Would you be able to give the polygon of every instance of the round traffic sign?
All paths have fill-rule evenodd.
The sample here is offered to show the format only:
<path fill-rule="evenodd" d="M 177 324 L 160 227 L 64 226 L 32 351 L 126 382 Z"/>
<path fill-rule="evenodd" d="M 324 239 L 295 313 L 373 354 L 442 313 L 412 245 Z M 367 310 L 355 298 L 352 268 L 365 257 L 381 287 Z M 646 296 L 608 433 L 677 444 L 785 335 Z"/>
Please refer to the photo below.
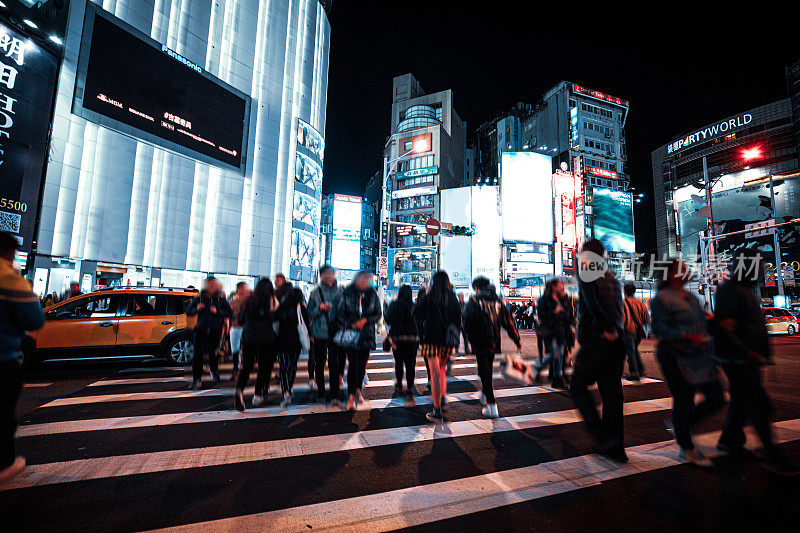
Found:
<path fill-rule="evenodd" d="M 441 229 L 441 225 L 439 221 L 433 218 L 430 218 L 426 221 L 425 226 L 427 233 L 433 236 L 438 234 Z"/>

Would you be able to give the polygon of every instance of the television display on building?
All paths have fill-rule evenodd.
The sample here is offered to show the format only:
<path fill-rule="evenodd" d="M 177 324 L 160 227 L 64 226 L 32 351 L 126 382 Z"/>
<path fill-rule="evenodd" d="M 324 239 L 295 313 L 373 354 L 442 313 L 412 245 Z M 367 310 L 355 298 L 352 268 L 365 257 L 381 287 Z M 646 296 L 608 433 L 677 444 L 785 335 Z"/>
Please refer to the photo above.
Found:
<path fill-rule="evenodd" d="M 502 234 L 504 242 L 524 242 L 553 243 L 553 198 L 551 157 L 533 152 L 503 152 L 501 160 L 501 185 L 500 189 L 502 216 Z"/>
<path fill-rule="evenodd" d="M 361 218 L 362 212 L 362 198 L 348 195 L 334 194 L 334 201 L 332 231 L 333 232 L 331 261 L 333 268 L 349 270 L 358 270 L 360 265 Z"/>
<path fill-rule="evenodd" d="M 632 193 L 623 191 L 595 187 L 593 191 L 593 209 L 594 231 L 595 238 L 601 241 L 607 250 L 617 252 L 632 253 L 636 251 L 635 246 Z"/>
<path fill-rule="evenodd" d="M 73 111 L 82 117 L 110 128 L 205 162 L 244 171 L 249 122 L 250 97 L 208 73 L 204 69 L 89 2 L 83 33 Z"/>

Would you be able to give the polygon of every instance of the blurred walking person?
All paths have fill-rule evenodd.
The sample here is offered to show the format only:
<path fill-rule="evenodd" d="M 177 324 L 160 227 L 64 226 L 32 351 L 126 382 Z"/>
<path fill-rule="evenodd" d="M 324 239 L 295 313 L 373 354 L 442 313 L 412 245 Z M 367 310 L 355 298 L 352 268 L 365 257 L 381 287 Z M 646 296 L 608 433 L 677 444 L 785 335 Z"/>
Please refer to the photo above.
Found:
<path fill-rule="evenodd" d="M 464 351 L 464 355 L 470 355 L 472 352 L 467 332 L 462 326 L 461 334 L 463 339 Z M 458 295 L 459 299 L 459 303 L 462 314 L 462 320 L 464 315 L 465 310 L 468 300 L 465 293 L 462 292 Z M 448 374 L 450 373 L 450 369 L 448 367 Z"/>
<path fill-rule="evenodd" d="M 621 380 L 624 366 L 625 350 L 621 337 L 622 329 L 621 319 L 622 311 L 621 292 L 619 283 L 607 266 L 604 247 L 598 239 L 590 239 L 584 243 L 579 259 L 578 287 L 579 291 L 578 320 L 578 340 L 580 348 L 577 354 L 569 393 L 595 440 L 595 452 L 616 462 L 625 463 L 628 459 L 624 449 L 623 396 Z M 602 401 L 602 418 L 598 411 L 588 387 L 596 382 Z"/>
<path fill-rule="evenodd" d="M 340 400 L 340 358 L 344 358 L 340 349 L 332 341 L 335 330 L 335 311 L 342 297 L 343 290 L 337 283 L 335 269 L 329 265 L 323 265 L 319 270 L 320 283 L 310 294 L 308 306 L 308 312 L 310 320 L 310 330 L 313 341 L 312 348 L 314 355 L 313 359 L 315 364 L 314 375 L 316 380 L 317 396 L 317 401 L 325 401 L 325 386 L 324 371 L 326 360 L 328 364 L 330 400 L 331 404 L 338 404 Z"/>
<path fill-rule="evenodd" d="M 771 431 L 771 418 L 773 410 L 770 399 L 763 385 L 760 367 L 771 364 L 767 331 L 761 307 L 754 291 L 757 279 L 762 267 L 760 255 L 741 255 L 731 264 L 730 279 L 720 285 L 716 293 L 714 324 L 714 337 L 718 358 L 728 379 L 731 397 L 728 411 L 717 447 L 721 450 L 741 457 L 746 454 L 743 427 L 748 421 L 752 424 L 762 443 L 766 470 L 782 476 L 795 476 L 800 474 L 800 466 L 786 457 L 783 452 L 774 441 Z"/>
<path fill-rule="evenodd" d="M 426 359 L 430 370 L 433 411 L 426 414 L 426 418 L 431 422 L 440 423 L 444 421 L 442 408 L 446 401 L 447 384 L 446 367 L 451 354 L 458 347 L 462 320 L 461 310 L 447 274 L 440 270 L 433 275 L 429 292 L 422 298 L 413 311 L 414 317 L 421 326 L 419 331 L 423 355 Z"/>
<path fill-rule="evenodd" d="M 692 294 L 685 290 L 684 285 L 691 279 L 688 267 L 680 260 L 674 259 L 667 268 L 666 277 L 651 304 L 654 334 L 658 339 L 656 357 L 673 399 L 671 420 L 676 440 L 681 449 L 681 456 L 696 465 L 705 468 L 713 467 L 713 462 L 694 446 L 691 431 L 692 427 L 715 413 L 724 405 L 723 389 L 717 377 L 716 365 L 711 356 L 706 328 L 706 314 L 698 299 Z M 695 392 L 703 393 L 704 401 L 695 404 Z"/>
<path fill-rule="evenodd" d="M 628 374 L 625 378 L 630 381 L 638 381 L 645 376 L 645 370 L 639 350 L 639 345 L 646 336 L 644 326 L 650 323 L 650 316 L 644 303 L 635 296 L 636 288 L 631 282 L 624 286 L 625 297 L 623 301 L 623 339 L 625 343 L 628 365 Z"/>
<path fill-rule="evenodd" d="M 481 402 L 484 406 L 482 413 L 489 418 L 497 418 L 499 415 L 493 390 L 493 379 L 494 359 L 496 354 L 501 353 L 501 328 L 505 329 L 511 339 L 521 352 L 521 346 L 520 335 L 515 325 L 514 320 L 507 308 L 502 302 L 488 279 L 482 276 L 473 279 L 472 286 L 475 292 L 466 305 L 463 314 L 465 332 L 472 341 L 472 346 L 476 359 L 482 387 Z"/>
<path fill-rule="evenodd" d="M 237 381 L 238 375 L 241 367 L 240 360 L 240 356 L 242 341 L 242 335 L 243 329 L 242 325 L 238 320 L 239 315 L 244 307 L 246 301 L 252 292 L 246 282 L 238 282 L 236 286 L 236 291 L 231 302 L 232 316 L 230 320 L 230 332 L 229 330 L 233 369 L 231 376 L 231 381 Z"/>
<path fill-rule="evenodd" d="M 17 424 L 15 412 L 23 384 L 23 373 L 18 360 L 18 354 L 25 332 L 38 330 L 45 324 L 45 318 L 37 296 L 32 291 L 29 282 L 14 269 L 13 262 L 18 245 L 16 238 L 5 232 L 0 232 L 0 490 L 2 490 L 23 472 L 26 464 L 24 457 L 16 456 L 15 439 Z"/>
<path fill-rule="evenodd" d="M 271 281 L 267 278 L 263 278 L 258 281 L 253 292 L 242 305 L 237 318 L 238 324 L 242 327 L 241 338 L 241 368 L 237 381 L 235 395 L 235 405 L 237 410 L 244 411 L 245 407 L 243 392 L 247 384 L 255 361 L 258 365 L 257 374 L 252 405 L 257 408 L 262 405 L 265 397 L 268 393 L 269 384 L 277 353 L 277 334 L 274 327 L 279 306 Z"/>
<path fill-rule="evenodd" d="M 566 300 L 565 286 L 559 279 L 555 278 L 547 282 L 544 292 L 537 305 L 543 345 L 548 355 L 533 368 L 538 378 L 539 373 L 547 366 L 550 370 L 549 377 L 552 387 L 566 389 L 563 376 L 563 368 L 567 352 L 568 339 L 575 321 L 573 308 Z"/>
<path fill-rule="evenodd" d="M 376 347 L 376 325 L 380 319 L 382 314 L 380 301 L 376 292 L 371 286 L 371 274 L 363 271 L 357 274 L 354 280 L 345 290 L 336 312 L 336 320 L 338 329 L 344 334 L 348 334 L 353 341 L 345 350 L 348 361 L 347 383 L 348 395 L 347 410 L 354 410 L 358 403 L 364 402 L 362 388 L 370 351 Z"/>
<path fill-rule="evenodd" d="M 203 362 L 207 357 L 213 385 L 218 385 L 220 381 L 218 370 L 218 357 L 217 350 L 220 344 L 226 320 L 232 317 L 232 311 L 223 291 L 220 283 L 214 276 L 209 276 L 205 281 L 203 289 L 200 294 L 191 300 L 186 311 L 188 316 L 198 316 L 194 332 L 194 355 L 192 363 L 193 371 L 193 380 L 190 389 L 198 389 L 202 387 Z"/>
<path fill-rule="evenodd" d="M 310 322 L 302 291 L 298 288 L 291 288 L 286 293 L 277 310 L 277 316 L 279 324 L 277 343 L 278 360 L 280 367 L 279 372 L 283 399 L 280 406 L 285 407 L 291 404 L 293 387 L 296 375 L 298 359 L 301 352 L 310 347 L 304 344 L 310 340 L 308 328 Z"/>
<path fill-rule="evenodd" d="M 396 378 L 395 395 L 399 397 L 405 396 L 406 400 L 412 400 L 413 396 L 418 346 L 418 336 L 416 324 L 412 314 L 414 305 L 412 299 L 412 291 L 410 286 L 402 285 L 399 290 L 397 299 L 389 305 L 385 315 L 385 320 L 389 328 L 389 337 L 391 341 L 395 362 L 395 372 Z M 404 395 L 403 384 L 404 367 L 407 387 Z"/>

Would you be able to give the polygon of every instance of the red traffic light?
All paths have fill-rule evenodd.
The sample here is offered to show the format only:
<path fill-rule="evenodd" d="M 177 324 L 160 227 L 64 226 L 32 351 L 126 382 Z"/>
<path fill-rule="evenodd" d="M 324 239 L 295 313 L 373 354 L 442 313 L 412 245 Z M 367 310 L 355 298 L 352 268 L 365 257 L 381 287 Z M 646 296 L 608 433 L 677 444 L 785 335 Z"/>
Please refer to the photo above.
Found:
<path fill-rule="evenodd" d="M 742 149 L 741 156 L 744 161 L 749 161 L 761 158 L 763 154 L 762 155 L 762 150 L 760 146 L 754 146 L 756 147 Z"/>

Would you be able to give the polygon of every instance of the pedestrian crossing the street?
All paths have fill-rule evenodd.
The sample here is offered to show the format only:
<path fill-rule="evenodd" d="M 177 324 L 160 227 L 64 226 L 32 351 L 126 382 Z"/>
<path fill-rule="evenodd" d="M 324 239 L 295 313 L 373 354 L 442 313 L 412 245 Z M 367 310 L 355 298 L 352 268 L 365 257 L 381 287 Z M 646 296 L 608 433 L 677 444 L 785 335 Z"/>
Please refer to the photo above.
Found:
<path fill-rule="evenodd" d="M 317 394 L 309 388 L 306 361 L 300 361 L 293 405 L 282 408 L 274 374 L 266 405 L 251 409 L 252 384 L 245 390 L 247 410 L 241 414 L 233 408 L 233 383 L 223 380 L 221 387 L 189 391 L 190 369 L 171 367 L 144 367 L 122 370 L 65 397 L 50 400 L 22 418 L 17 434 L 19 452 L 27 457 L 28 469 L 2 497 L 11 505 L 29 507 L 32 500 L 42 512 L 28 514 L 19 528 L 46 529 L 49 523 L 69 523 L 76 529 L 140 530 L 379 531 L 438 524 L 484 512 L 498 512 L 641 475 L 687 466 L 664 423 L 672 403 L 666 385 L 656 378 L 623 383 L 628 465 L 619 465 L 592 454 L 592 443 L 567 392 L 542 382 L 527 387 L 493 374 L 500 419 L 486 419 L 481 413 L 479 381 L 474 356 L 455 357 L 449 382 L 446 424 L 432 425 L 424 417 L 431 407 L 430 397 L 420 393 L 411 401 L 394 395 L 393 357 L 390 353 L 374 352 L 368 365 L 366 399 L 354 412 L 310 400 Z M 780 442 L 800 441 L 800 418 L 783 417 L 774 429 Z M 716 442 L 718 426 L 699 430 L 698 444 L 711 450 Z M 417 387 L 424 393 L 427 372 L 421 358 L 416 369 Z M 224 379 L 232 368 L 229 364 L 220 366 Z"/>

